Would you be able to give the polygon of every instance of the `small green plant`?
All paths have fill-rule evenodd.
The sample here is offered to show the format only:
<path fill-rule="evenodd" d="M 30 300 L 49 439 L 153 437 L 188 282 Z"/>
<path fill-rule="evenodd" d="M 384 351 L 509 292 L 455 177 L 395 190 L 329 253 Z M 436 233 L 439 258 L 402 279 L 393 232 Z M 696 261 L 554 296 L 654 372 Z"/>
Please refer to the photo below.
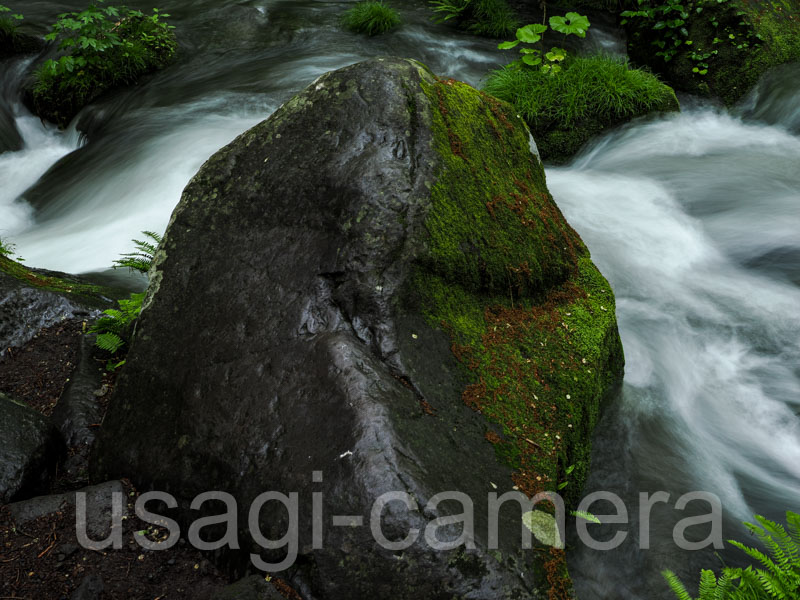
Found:
<path fill-rule="evenodd" d="M 162 240 L 162 236 L 152 231 L 143 231 L 144 236 L 149 239 L 141 240 L 131 240 L 135 243 L 136 250 L 132 252 L 123 254 L 121 258 L 114 261 L 113 268 L 127 268 L 132 271 L 136 271 L 147 274 L 152 264 L 153 258 L 158 246 Z"/>
<path fill-rule="evenodd" d="M 13 256 L 15 249 L 15 245 L 0 238 L 0 255 L 9 257 Z"/>
<path fill-rule="evenodd" d="M 120 351 L 130 339 L 135 321 L 139 316 L 146 293 L 132 293 L 129 299 L 119 301 L 119 309 L 107 309 L 91 328 L 88 332 L 97 334 L 95 345 L 113 355 Z M 132 252 L 122 254 L 120 259 L 115 260 L 113 268 L 125 268 L 146 274 L 149 272 L 158 245 L 162 240 L 162 236 L 152 231 L 142 231 L 146 239 L 142 240 L 133 240 L 136 249 Z M 124 364 L 124 360 L 116 363 L 110 360 L 107 369 L 112 370 Z"/>
<path fill-rule="evenodd" d="M 550 51 L 544 52 L 543 37 L 548 28 L 546 24 L 530 24 L 516 30 L 516 40 L 504 42 L 498 45 L 498 49 L 511 49 L 523 44 L 519 51 L 522 56 L 519 60 L 520 65 L 538 66 L 541 72 L 553 75 L 561 71 L 560 63 L 564 61 L 567 55 L 567 51 L 559 47 L 552 47 Z M 569 11 L 565 16 L 552 16 L 549 20 L 549 28 L 565 35 L 574 35 L 584 38 L 590 25 L 588 17 Z M 541 43 L 541 47 L 534 46 Z"/>
<path fill-rule="evenodd" d="M 520 23 L 515 13 L 505 0 L 430 0 L 430 4 L 434 14 L 433 20 L 440 23 L 451 21 L 457 23 L 459 27 L 473 34 L 489 37 L 501 38 L 513 33 Z"/>
<path fill-rule="evenodd" d="M 102 6 L 103 0 L 95 0 L 84 11 L 61 14 L 46 38 L 49 42 L 59 40 L 58 49 L 65 53 L 56 60 L 47 60 L 36 72 L 37 81 L 33 91 L 34 106 L 39 114 L 63 126 L 86 104 L 106 90 L 116 86 L 134 83 L 139 76 L 151 70 L 165 66 L 175 53 L 176 45 L 172 27 L 161 20 L 169 16 L 154 8 L 151 15 L 124 7 Z"/>
<path fill-rule="evenodd" d="M 401 22 L 399 15 L 394 9 L 380 1 L 359 1 L 341 17 L 343 25 L 351 30 L 371 36 L 388 32 L 398 26 Z"/>
<path fill-rule="evenodd" d="M 621 13 L 621 24 L 626 25 L 631 29 L 634 36 L 644 36 L 656 50 L 655 54 L 668 63 L 674 59 L 687 45 L 691 51 L 688 56 L 693 62 L 692 72 L 701 77 L 707 74 L 710 67 L 708 61 L 720 52 L 715 46 L 727 40 L 740 51 L 759 44 L 757 37 L 752 31 L 745 12 L 731 7 L 735 12 L 734 19 L 722 25 L 716 16 L 706 17 L 710 5 L 716 6 L 728 4 L 731 0 L 637 0 L 637 10 L 626 10 Z M 700 48 L 690 35 L 689 25 L 692 19 L 708 18 L 710 26 L 719 31 L 719 35 L 713 38 L 712 48 Z"/>
<path fill-rule="evenodd" d="M 0 237 L 0 256 L 3 256 L 9 259 L 13 259 L 19 262 L 23 262 L 24 260 L 21 256 L 16 256 L 16 246 L 14 243 L 4 240 Z"/>
<path fill-rule="evenodd" d="M 750 566 L 744 569 L 727 567 L 723 568 L 719 578 L 711 570 L 702 570 L 700 579 L 698 600 L 794 600 L 800 597 L 800 515 L 787 510 L 786 517 L 788 530 L 781 525 L 757 514 L 754 518 L 759 524 L 745 523 L 746 527 L 756 536 L 766 549 L 768 554 L 734 540 L 728 542 L 743 551 L 751 558 L 761 565 L 763 569 Z M 667 570 L 662 573 L 678 600 L 693 600 L 692 596 L 677 576 L 671 571 Z"/>
<path fill-rule="evenodd" d="M 19 23 L 23 19 L 23 15 L 10 12 L 12 10 L 4 5 L 0 5 L 0 35 L 4 34 L 7 36 L 11 36 L 14 34 Z"/>

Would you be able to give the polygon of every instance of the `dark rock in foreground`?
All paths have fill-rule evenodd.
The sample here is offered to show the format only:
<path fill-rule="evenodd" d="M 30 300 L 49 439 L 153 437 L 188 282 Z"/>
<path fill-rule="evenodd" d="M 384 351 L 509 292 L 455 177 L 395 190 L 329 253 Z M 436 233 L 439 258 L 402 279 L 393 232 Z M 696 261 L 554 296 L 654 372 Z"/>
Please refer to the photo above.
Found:
<path fill-rule="evenodd" d="M 30 496 L 44 490 L 58 458 L 61 445 L 57 432 L 48 421 L 30 407 L 16 402 L 0 393 L 0 503 L 7 503 L 24 496 Z"/>
<path fill-rule="evenodd" d="M 188 501 L 201 492 L 221 489 L 236 496 L 241 550 L 257 551 L 247 524 L 248 509 L 258 494 L 272 490 L 299 493 L 298 556 L 286 576 L 305 598 L 539 598 L 548 595 L 543 563 L 551 554 L 520 547 L 520 509 L 508 505 L 499 516 L 499 548 L 490 550 L 487 538 L 487 494 L 518 487 L 531 496 L 568 478 L 578 494 L 588 465 L 588 440 L 602 401 L 621 377 L 622 361 L 611 290 L 550 197 L 527 130 L 510 107 L 459 82 L 437 79 L 418 62 L 381 58 L 329 73 L 211 158 L 187 187 L 156 258 L 149 294 L 93 456 L 93 478 L 130 477 L 140 488 L 168 491 L 181 502 L 178 516 L 184 525 L 202 513 L 188 510 Z M 474 548 L 433 551 L 421 534 L 407 549 L 385 549 L 375 542 L 369 527 L 369 513 L 379 495 L 394 491 L 408 494 L 417 509 L 393 501 L 383 511 L 382 532 L 394 543 L 438 518 L 463 512 L 458 501 L 427 505 L 435 494 L 452 490 L 467 494 L 475 504 Z M 292 524 L 283 506 L 271 501 L 260 512 L 259 526 L 267 538 L 280 539 Z M 323 493 L 323 548 L 312 547 L 312 492 Z M 364 517 L 363 526 L 330 526 L 332 514 Z M 458 541 L 461 526 L 439 527 L 439 540 Z M 260 552 L 263 561 L 283 561 L 286 548 Z M 230 552 L 225 559 L 240 573 L 248 560 Z"/>

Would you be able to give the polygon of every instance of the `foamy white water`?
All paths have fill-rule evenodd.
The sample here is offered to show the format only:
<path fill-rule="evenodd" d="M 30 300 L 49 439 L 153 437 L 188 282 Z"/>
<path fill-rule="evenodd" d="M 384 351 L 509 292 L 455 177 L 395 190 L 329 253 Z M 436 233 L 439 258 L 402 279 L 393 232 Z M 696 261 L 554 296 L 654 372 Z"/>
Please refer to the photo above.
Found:
<path fill-rule="evenodd" d="M 763 262 L 774 252 L 796 254 L 800 248 L 800 140 L 779 123 L 772 126 L 745 122 L 725 113 L 701 110 L 633 126 L 602 139 L 569 167 L 548 169 L 548 184 L 560 207 L 591 249 L 594 259 L 616 291 L 620 331 L 627 359 L 625 385 L 613 426 L 625 433 L 625 483 L 615 489 L 637 509 L 638 492 L 664 490 L 676 497 L 689 490 L 709 491 L 720 497 L 728 524 L 751 519 L 754 512 L 780 519 L 785 509 L 797 510 L 800 497 L 800 376 L 800 290 L 795 270 L 764 271 Z M 577 550 L 573 567 L 581 572 L 580 597 L 669 598 L 669 592 L 657 572 L 667 567 L 683 571 L 693 583 L 699 575 L 697 556 L 669 555 L 670 538 L 657 551 L 637 554 L 631 549 L 616 554 Z M 596 457 L 604 461 L 605 481 L 614 469 L 612 456 L 618 439 L 599 439 Z M 665 532 L 680 515 L 669 515 L 661 522 Z M 601 476 L 589 482 L 593 489 L 606 487 Z M 728 533 L 741 534 L 733 525 Z"/>

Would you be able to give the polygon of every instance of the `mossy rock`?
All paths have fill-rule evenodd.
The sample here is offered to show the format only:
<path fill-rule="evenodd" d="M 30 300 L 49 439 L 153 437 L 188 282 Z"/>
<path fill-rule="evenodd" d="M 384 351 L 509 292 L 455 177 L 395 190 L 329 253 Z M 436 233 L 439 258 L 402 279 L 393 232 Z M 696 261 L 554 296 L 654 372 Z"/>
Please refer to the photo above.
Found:
<path fill-rule="evenodd" d="M 202 490 L 226 489 L 236 497 L 242 524 L 251 501 L 266 489 L 297 491 L 302 499 L 319 490 L 330 514 L 367 515 L 382 493 L 410 490 L 421 510 L 387 510 L 382 525 L 396 540 L 454 511 L 451 506 L 423 507 L 436 493 L 456 489 L 472 499 L 475 509 L 475 547 L 435 552 L 420 538 L 399 553 L 378 545 L 365 527 L 326 528 L 324 549 L 302 542 L 291 584 L 328 600 L 356 598 L 547 598 L 556 576 L 560 589 L 570 589 L 562 556 L 521 548 L 521 511 L 510 509 L 500 513 L 498 548 L 491 548 L 486 535 L 488 494 L 517 489 L 532 497 L 537 491 L 563 489 L 571 505 L 579 495 L 588 469 L 591 433 L 603 403 L 622 378 L 623 361 L 611 289 L 549 193 L 527 126 L 511 106 L 458 81 L 438 78 L 416 61 L 387 58 L 362 62 L 324 75 L 262 122 L 213 155 L 186 187 L 155 258 L 147 297 L 94 452 L 91 476 L 101 481 L 122 473 L 143 489 L 167 489 L 184 503 Z M 285 518 L 266 506 L 260 517 L 264 534 L 273 538 Z M 310 519 L 300 519 L 298 538 L 311 536 Z M 221 558 L 242 568 L 242 553 Z M 322 471 L 324 479 L 312 484 L 311 469 Z M 256 550 L 248 537 L 242 535 L 243 550 Z M 180 511 L 179 520 L 197 518 L 189 511 Z"/>
<path fill-rule="evenodd" d="M 421 259 L 415 286 L 429 323 L 451 335 L 453 350 L 469 376 L 462 400 L 501 428 L 501 436 L 490 436 L 499 457 L 517 470 L 514 482 L 530 496 L 568 482 L 567 495 L 573 501 L 581 491 L 589 463 L 589 437 L 597 419 L 602 401 L 622 375 L 623 359 L 615 321 L 613 291 L 591 261 L 585 245 L 564 218 L 547 189 L 542 164 L 530 154 L 531 140 L 527 127 L 511 106 L 456 81 L 448 80 L 423 85 L 434 107 L 435 148 L 443 160 L 432 194 L 432 206 L 426 222 L 428 254 Z M 498 140 L 506 151 L 497 153 Z"/>
<path fill-rule="evenodd" d="M 31 339 L 40 330 L 68 318 L 91 318 L 103 310 L 115 307 L 118 299 L 127 297 L 128 292 L 121 289 L 94 284 L 83 278 L 68 274 L 29 268 L 5 256 L 0 255 L 0 352 L 11 346 L 20 346 Z"/>
<path fill-rule="evenodd" d="M 689 15 L 686 26 L 690 43 L 680 45 L 676 55 L 667 63 L 655 53 L 660 49 L 653 46 L 652 22 L 631 19 L 627 26 L 629 53 L 634 62 L 648 66 L 660 74 L 676 89 L 695 94 L 717 97 L 727 106 L 733 105 L 752 88 L 761 76 L 773 67 L 800 59 L 800 0 L 729 0 L 723 3 L 712 0 L 689 0 L 686 6 Z M 705 74 L 700 73 L 707 68 L 692 58 L 692 54 L 699 56 L 710 54 L 704 61 L 708 66 Z"/>

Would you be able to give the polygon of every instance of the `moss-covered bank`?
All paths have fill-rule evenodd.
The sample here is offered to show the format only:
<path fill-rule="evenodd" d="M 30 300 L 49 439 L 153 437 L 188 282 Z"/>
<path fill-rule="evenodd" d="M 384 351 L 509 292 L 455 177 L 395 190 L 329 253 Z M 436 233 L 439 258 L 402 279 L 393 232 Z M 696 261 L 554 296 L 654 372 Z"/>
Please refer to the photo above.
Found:
<path fill-rule="evenodd" d="M 586 247 L 564 218 L 547 189 L 542 165 L 530 152 L 529 131 L 511 106 L 455 80 L 442 80 L 422 85 L 433 106 L 435 148 L 442 160 L 432 192 L 431 208 L 425 224 L 429 236 L 427 256 L 421 260 L 413 283 L 429 323 L 450 333 L 453 351 L 470 380 L 462 396 L 464 402 L 501 428 L 503 435 L 486 434 L 501 459 L 516 469 L 515 484 L 528 495 L 561 487 L 570 502 L 580 493 L 589 465 L 590 436 L 603 400 L 623 374 L 623 354 L 617 331 L 612 289 L 591 261 Z M 497 153 L 498 141 L 509 152 Z"/>
<path fill-rule="evenodd" d="M 655 54 L 660 49 L 652 45 L 661 36 L 652 29 L 656 22 L 652 19 L 630 19 L 626 25 L 630 57 L 637 63 L 648 66 L 660 74 L 677 89 L 696 94 L 716 96 L 729 106 L 733 104 L 749 91 L 761 76 L 772 67 L 800 59 L 800 1 L 796 0 L 688 0 L 684 3 L 687 16 L 685 26 L 687 33 L 674 56 L 668 62 Z"/>
<path fill-rule="evenodd" d="M 25 286 L 61 294 L 73 299 L 79 304 L 94 308 L 107 308 L 113 304 L 119 299 L 127 296 L 127 291 L 120 289 L 94 284 L 73 275 L 37 269 L 32 269 L 3 255 L 0 255 L 0 274 L 5 274 L 20 282 Z"/>

